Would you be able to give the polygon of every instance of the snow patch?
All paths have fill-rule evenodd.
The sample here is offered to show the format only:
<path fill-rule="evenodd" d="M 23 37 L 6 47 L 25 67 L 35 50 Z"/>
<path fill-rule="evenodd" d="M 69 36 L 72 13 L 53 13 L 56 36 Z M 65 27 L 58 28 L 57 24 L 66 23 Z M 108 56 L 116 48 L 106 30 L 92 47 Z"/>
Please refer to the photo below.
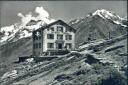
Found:
<path fill-rule="evenodd" d="M 10 77 L 14 77 L 17 76 L 17 70 L 12 70 L 11 72 L 7 72 L 0 78 L 3 79 Z"/>
<path fill-rule="evenodd" d="M 124 27 L 128 27 L 125 25 L 123 25 L 122 20 L 124 20 L 124 19 L 120 17 L 113 12 L 105 10 L 106 9 L 103 9 L 95 11 L 92 15 L 94 15 L 92 16 L 98 15 L 104 19 L 108 19 L 113 21 L 115 23 L 120 25 Z"/>
<path fill-rule="evenodd" d="M 71 22 L 72 25 L 77 23 L 81 20 L 77 19 Z"/>

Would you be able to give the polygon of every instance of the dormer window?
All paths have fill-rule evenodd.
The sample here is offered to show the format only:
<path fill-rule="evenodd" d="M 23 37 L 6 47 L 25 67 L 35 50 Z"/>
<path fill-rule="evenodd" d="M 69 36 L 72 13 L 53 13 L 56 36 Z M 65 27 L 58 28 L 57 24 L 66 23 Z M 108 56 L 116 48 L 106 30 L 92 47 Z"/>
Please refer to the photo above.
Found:
<path fill-rule="evenodd" d="M 57 26 L 57 31 L 59 32 L 63 32 L 63 26 Z"/>

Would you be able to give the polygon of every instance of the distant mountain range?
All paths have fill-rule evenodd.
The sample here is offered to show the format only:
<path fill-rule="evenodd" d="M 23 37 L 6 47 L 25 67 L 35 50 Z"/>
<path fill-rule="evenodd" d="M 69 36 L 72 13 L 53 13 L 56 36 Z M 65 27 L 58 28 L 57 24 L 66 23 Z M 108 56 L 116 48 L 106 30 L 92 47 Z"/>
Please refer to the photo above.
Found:
<path fill-rule="evenodd" d="M 46 24 L 49 24 L 44 21 L 46 20 L 36 20 L 30 19 L 32 20 L 28 21 L 29 22 L 25 24 L 19 23 L 17 23 L 13 25 L 5 27 L 2 27 L 0 31 L 0 36 L 1 34 L 0 41 L 1 45 L 4 44 L 8 43 L 9 42 L 14 42 L 18 40 L 23 38 L 30 37 L 32 35 L 32 31 L 37 29 Z"/>
<path fill-rule="evenodd" d="M 76 45 L 78 48 L 78 45 L 88 41 L 90 40 L 105 39 L 113 38 L 121 35 L 126 34 L 127 24 L 128 24 L 127 20 L 120 17 L 113 12 L 102 9 L 100 10 L 98 10 L 93 13 L 89 13 L 86 17 L 80 19 L 76 19 L 69 22 L 69 26 L 70 25 L 76 29 L 77 29 L 76 36 Z M 13 25 L 4 27 L 1 28 L 0 33 L 0 62 L 7 62 L 9 63 L 13 61 L 18 57 L 20 56 L 31 55 L 32 53 L 32 41 L 31 34 L 32 36 L 32 31 L 37 29 L 42 26 L 46 24 L 50 24 L 48 23 L 55 21 L 56 20 L 51 20 L 48 18 L 44 18 L 46 19 L 29 19 L 29 21 L 25 24 L 21 23 L 17 23 Z"/>
<path fill-rule="evenodd" d="M 102 27 L 101 30 L 104 30 L 104 32 L 107 32 L 103 29 L 107 29 L 111 28 L 111 31 L 116 30 L 116 26 L 118 28 L 122 28 L 122 29 L 126 27 L 127 27 L 127 23 L 128 23 L 126 19 L 124 18 L 122 18 L 117 15 L 113 12 L 109 11 L 104 10 L 106 9 L 100 9 L 102 10 L 98 10 L 93 13 L 90 13 L 85 17 L 81 19 L 76 19 L 69 22 L 69 26 L 70 25 L 79 30 L 81 30 L 77 28 L 81 28 L 85 27 L 84 31 L 85 30 L 90 27 L 94 26 L 93 28 L 99 29 L 97 28 Z M 2 27 L 0 31 L 0 45 L 5 44 L 7 42 L 14 42 L 18 40 L 23 38 L 30 37 L 32 35 L 32 31 L 37 29 L 42 26 L 46 24 L 50 24 L 46 21 L 50 21 L 51 20 L 46 18 L 44 19 L 32 19 L 34 18 L 30 19 L 29 20 L 26 24 L 20 23 L 15 23 L 15 24 L 10 26 Z M 95 26 L 96 24 L 100 27 Z M 51 22 L 53 22 L 52 20 Z M 112 26 L 113 25 L 115 26 Z M 83 29 L 82 30 L 83 32 Z"/>

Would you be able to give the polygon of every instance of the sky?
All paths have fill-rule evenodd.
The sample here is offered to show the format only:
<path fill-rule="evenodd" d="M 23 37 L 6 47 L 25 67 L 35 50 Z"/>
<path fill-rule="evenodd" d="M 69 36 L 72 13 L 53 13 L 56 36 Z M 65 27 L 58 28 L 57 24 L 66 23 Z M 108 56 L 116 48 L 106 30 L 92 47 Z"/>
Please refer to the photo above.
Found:
<path fill-rule="evenodd" d="M 125 17 L 127 14 L 127 2 L 125 1 L 0 1 L 0 27 L 4 26 L 8 26 L 18 22 L 21 20 L 21 17 L 17 16 L 18 13 L 22 13 L 24 15 L 29 14 L 27 13 L 31 12 L 33 16 L 37 16 L 37 12 L 36 14 L 35 11 L 36 7 L 41 7 L 41 6 L 49 13 L 49 17 L 52 19 L 59 20 L 57 19 L 65 20 L 63 21 L 68 22 L 74 19 L 81 18 L 85 16 L 89 13 L 91 12 L 95 12 L 98 9 L 105 9 L 111 11 L 113 11 L 121 17 Z"/>

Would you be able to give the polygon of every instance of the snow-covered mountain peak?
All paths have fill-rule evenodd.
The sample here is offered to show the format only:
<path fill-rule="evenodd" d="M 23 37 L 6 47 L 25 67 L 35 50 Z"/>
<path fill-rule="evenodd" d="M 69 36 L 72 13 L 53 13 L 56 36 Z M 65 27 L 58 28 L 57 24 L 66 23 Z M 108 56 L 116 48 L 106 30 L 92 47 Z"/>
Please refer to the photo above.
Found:
<path fill-rule="evenodd" d="M 108 11 L 104 9 L 99 10 L 95 11 L 92 15 L 94 16 L 95 15 L 99 15 L 101 17 L 105 19 L 110 19 L 115 20 L 122 19 L 120 17 L 113 12 L 112 11 Z"/>
<path fill-rule="evenodd" d="M 123 25 L 122 20 L 124 20 L 124 19 L 118 16 L 115 12 L 106 10 L 104 9 L 100 9 L 102 10 L 98 10 L 93 13 L 92 12 L 92 16 L 98 15 L 99 16 L 103 18 L 104 19 L 108 19 L 113 21 L 114 23 L 119 24 L 122 26 L 127 27 L 126 25 Z"/>
<path fill-rule="evenodd" d="M 27 13 L 29 14 L 23 15 L 22 13 L 18 13 L 17 16 L 19 16 L 21 19 L 21 21 L 10 26 L 6 26 L 1 28 L 0 33 L 0 44 L 3 44 L 10 41 L 13 42 L 18 40 L 22 38 L 29 37 L 32 35 L 32 31 L 37 29 L 44 25 L 51 23 L 55 21 L 54 19 L 50 19 L 49 14 L 43 7 L 36 7 L 35 11 L 38 15 L 37 16 L 33 16 L 31 12 Z"/>
<path fill-rule="evenodd" d="M 100 9 L 96 10 L 96 11 L 92 13 L 88 13 L 86 16 L 81 19 L 75 19 L 70 21 L 69 24 L 72 25 L 76 24 L 83 21 L 84 20 L 97 16 L 97 15 L 105 20 L 109 20 L 113 22 L 118 25 L 120 25 L 124 27 L 127 27 L 127 16 L 124 18 L 122 18 L 114 12 L 112 11 L 110 11 L 103 9 L 98 10 Z"/>

